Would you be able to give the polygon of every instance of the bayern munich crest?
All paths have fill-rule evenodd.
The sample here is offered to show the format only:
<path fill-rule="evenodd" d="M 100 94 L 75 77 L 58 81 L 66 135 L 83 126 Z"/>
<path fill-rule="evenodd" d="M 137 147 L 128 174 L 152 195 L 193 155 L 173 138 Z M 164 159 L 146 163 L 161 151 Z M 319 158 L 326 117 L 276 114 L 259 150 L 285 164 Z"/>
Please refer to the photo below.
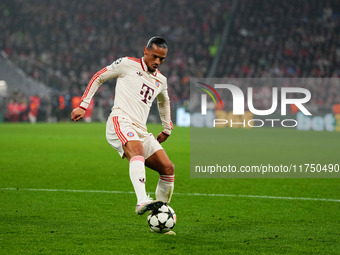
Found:
<path fill-rule="evenodd" d="M 128 131 L 127 136 L 132 137 L 134 136 L 134 133 L 130 132 L 129 133 Z"/>
<path fill-rule="evenodd" d="M 158 88 L 159 86 L 160 85 L 158 80 L 157 81 L 156 79 L 155 84 Z"/>

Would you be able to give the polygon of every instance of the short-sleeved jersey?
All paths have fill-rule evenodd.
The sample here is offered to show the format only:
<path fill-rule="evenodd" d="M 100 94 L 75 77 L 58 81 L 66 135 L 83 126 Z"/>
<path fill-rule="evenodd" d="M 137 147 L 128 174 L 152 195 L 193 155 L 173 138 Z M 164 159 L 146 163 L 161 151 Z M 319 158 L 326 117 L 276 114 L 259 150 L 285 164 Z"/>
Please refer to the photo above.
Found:
<path fill-rule="evenodd" d="M 110 79 L 117 78 L 115 93 L 115 97 L 113 109 L 120 109 L 126 113 L 134 123 L 145 128 L 150 109 L 153 101 L 157 98 L 160 115 L 165 134 L 170 135 L 172 128 L 173 128 L 170 115 L 170 103 L 167 90 L 167 79 L 157 70 L 154 72 L 149 72 L 143 58 L 138 59 L 130 57 L 126 57 L 122 58 L 119 58 L 110 65 L 97 72 L 92 78 L 88 85 L 81 102 L 80 107 L 87 109 L 88 106 L 92 98 L 100 85 L 104 82 Z"/>

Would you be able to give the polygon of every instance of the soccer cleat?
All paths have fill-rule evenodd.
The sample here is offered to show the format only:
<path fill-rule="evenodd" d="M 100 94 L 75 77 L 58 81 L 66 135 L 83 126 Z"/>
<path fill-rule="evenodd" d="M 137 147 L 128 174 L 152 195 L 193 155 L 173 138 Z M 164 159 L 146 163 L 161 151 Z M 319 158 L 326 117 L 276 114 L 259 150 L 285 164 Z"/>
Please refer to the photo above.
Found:
<path fill-rule="evenodd" d="M 171 230 L 167 232 L 163 233 L 160 233 L 155 231 L 151 229 L 150 228 L 150 232 L 155 233 L 169 235 L 176 235 L 176 233 L 175 232 Z"/>
<path fill-rule="evenodd" d="M 164 233 L 164 234 L 169 235 L 175 235 L 177 234 L 173 231 L 171 230 L 169 231 Z"/>
<path fill-rule="evenodd" d="M 160 201 L 154 201 L 150 200 L 136 205 L 135 211 L 138 215 L 142 215 L 147 211 L 151 211 L 156 210 L 162 206 L 163 204 L 164 206 L 164 202 Z"/>

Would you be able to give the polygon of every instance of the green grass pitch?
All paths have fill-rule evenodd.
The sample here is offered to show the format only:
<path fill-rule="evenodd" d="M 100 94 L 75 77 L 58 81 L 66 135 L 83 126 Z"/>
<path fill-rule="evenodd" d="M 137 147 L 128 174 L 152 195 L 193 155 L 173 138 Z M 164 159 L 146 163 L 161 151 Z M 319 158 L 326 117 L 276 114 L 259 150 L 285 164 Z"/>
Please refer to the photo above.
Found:
<path fill-rule="evenodd" d="M 121 159 L 105 140 L 105 123 L 62 123 L 58 124 L 0 124 L 0 254 L 340 254 L 340 179 L 212 179 L 190 178 L 190 129 L 175 127 L 173 134 L 163 146 L 176 166 L 175 191 L 171 204 L 177 215 L 176 236 L 149 233 L 145 214 L 141 217 L 135 215 L 134 208 L 136 200 L 129 178 L 127 161 Z M 277 143 L 285 146 L 293 134 L 302 142 L 295 150 L 308 159 L 318 159 L 320 151 L 334 160 L 340 161 L 340 133 L 285 131 L 281 129 L 269 129 L 254 136 L 254 130 L 229 130 L 230 141 L 235 147 L 230 157 L 239 158 L 241 152 L 247 155 L 250 147 L 263 141 L 270 143 L 269 137 L 275 137 L 276 142 L 271 144 L 273 152 Z M 147 191 L 153 193 L 158 179 L 157 173 L 147 169 Z M 246 156 L 247 163 L 258 160 L 262 147 L 257 147 L 257 154 Z M 161 125 L 150 125 L 149 130 L 156 134 L 161 130 Z M 317 198 L 317 200 L 302 200 L 293 198 Z M 283 199 L 288 196 L 294 199 Z"/>

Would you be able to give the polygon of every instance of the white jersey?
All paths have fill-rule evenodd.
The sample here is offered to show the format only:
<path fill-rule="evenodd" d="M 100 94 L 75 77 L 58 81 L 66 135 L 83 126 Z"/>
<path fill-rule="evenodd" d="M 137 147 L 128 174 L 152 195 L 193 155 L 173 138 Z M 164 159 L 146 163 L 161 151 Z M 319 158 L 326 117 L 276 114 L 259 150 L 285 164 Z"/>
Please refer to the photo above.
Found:
<path fill-rule="evenodd" d="M 81 102 L 80 107 L 86 109 L 95 93 L 101 84 L 110 79 L 117 78 L 114 105 L 112 110 L 119 109 L 125 112 L 135 124 L 146 129 L 146 124 L 152 102 L 157 98 L 159 112 L 164 130 L 162 131 L 170 136 L 173 127 L 172 125 L 170 113 L 170 103 L 167 90 L 167 79 L 157 70 L 154 72 L 149 72 L 143 58 L 138 59 L 129 57 L 125 57 L 116 60 L 110 65 L 97 72 L 92 78 L 88 85 Z"/>

